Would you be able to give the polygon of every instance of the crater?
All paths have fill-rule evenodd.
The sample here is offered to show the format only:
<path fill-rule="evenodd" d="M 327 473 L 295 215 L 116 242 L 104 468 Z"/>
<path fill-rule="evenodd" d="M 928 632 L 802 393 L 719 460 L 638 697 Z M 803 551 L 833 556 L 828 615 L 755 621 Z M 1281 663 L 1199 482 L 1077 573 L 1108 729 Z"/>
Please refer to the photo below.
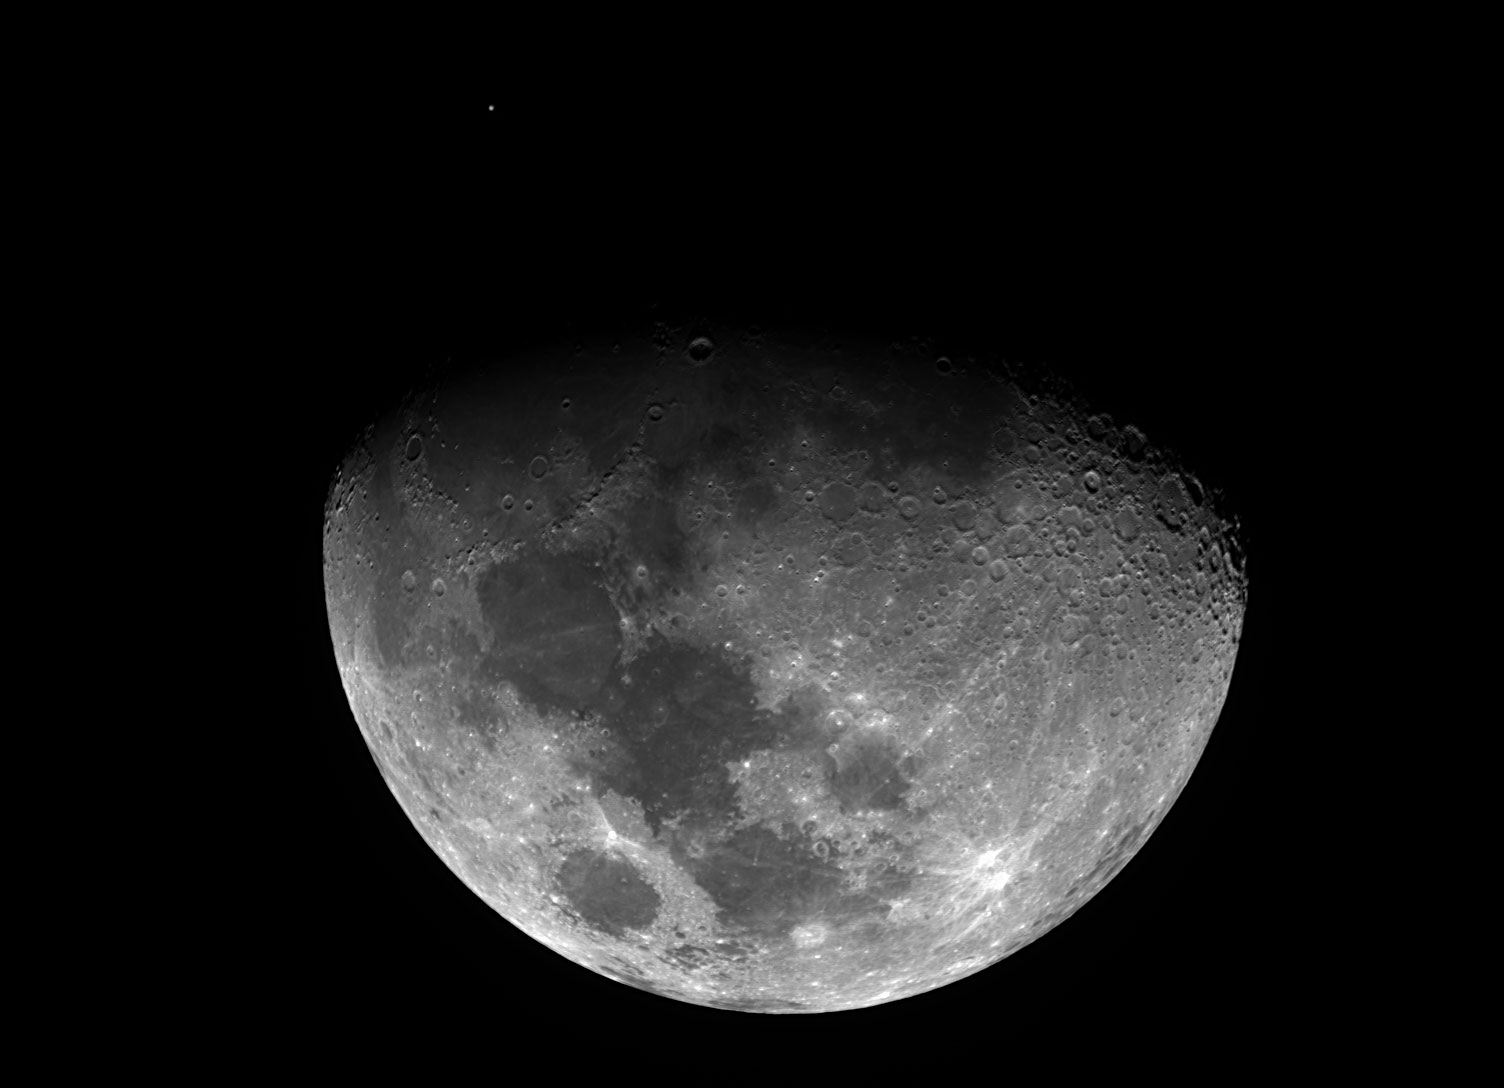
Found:
<path fill-rule="evenodd" d="M 846 483 L 837 481 L 827 485 L 820 494 L 820 509 L 827 518 L 839 522 L 849 519 L 856 512 L 858 499 L 856 490 Z"/>
<path fill-rule="evenodd" d="M 646 929 L 656 920 L 662 900 L 656 889 L 626 859 L 587 849 L 579 849 L 566 856 L 555 878 L 556 886 L 578 916 L 588 924 L 612 936 L 622 936 L 627 929 Z"/>

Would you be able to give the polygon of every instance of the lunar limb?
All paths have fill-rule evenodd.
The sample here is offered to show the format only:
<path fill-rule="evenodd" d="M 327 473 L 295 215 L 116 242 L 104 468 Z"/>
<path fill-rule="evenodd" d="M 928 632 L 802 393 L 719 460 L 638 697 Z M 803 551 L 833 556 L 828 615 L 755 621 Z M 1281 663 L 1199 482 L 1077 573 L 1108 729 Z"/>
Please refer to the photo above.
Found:
<path fill-rule="evenodd" d="M 354 716 L 396 799 L 455 875 L 513 925 L 571 960 L 646 991 L 718 1009 L 807 1012 L 868 1006 L 926 991 L 990 966 L 1059 924 L 1114 876 L 1153 832 L 1193 771 L 1228 693 L 1246 601 L 1245 556 L 1224 498 L 1128 422 L 1110 419 L 1049 373 L 926 351 L 923 345 L 847 342 L 840 351 L 775 331 L 667 329 L 649 340 L 585 345 L 460 369 L 415 392 L 357 439 L 330 486 L 323 541 L 327 606 L 336 659 Z"/>

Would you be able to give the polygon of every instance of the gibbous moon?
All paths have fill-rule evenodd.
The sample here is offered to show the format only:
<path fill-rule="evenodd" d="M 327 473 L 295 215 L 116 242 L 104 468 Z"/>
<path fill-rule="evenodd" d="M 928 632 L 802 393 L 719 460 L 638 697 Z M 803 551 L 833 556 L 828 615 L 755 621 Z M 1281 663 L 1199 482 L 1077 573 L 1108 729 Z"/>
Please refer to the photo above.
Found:
<path fill-rule="evenodd" d="M 837 349 L 793 331 L 681 328 L 463 365 L 393 404 L 353 440 L 329 487 L 322 548 L 333 661 L 372 756 L 415 827 L 460 880 L 510 923 L 566 958 L 626 984 L 682 1002 L 757 1012 L 814 1012 L 871 1006 L 927 991 L 989 967 L 1057 926 L 1128 863 L 1177 799 L 1216 724 L 1233 670 L 1248 588 L 1235 519 L 1176 452 L 1099 409 L 1062 375 L 854 336 Z"/>

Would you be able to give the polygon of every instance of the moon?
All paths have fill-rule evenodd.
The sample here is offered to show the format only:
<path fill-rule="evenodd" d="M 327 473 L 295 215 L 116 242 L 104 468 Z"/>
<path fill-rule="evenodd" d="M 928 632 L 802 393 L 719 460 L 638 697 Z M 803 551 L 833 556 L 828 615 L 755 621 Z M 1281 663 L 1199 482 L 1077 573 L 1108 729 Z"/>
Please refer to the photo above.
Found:
<path fill-rule="evenodd" d="M 510 923 L 565 958 L 638 989 L 698 1005 L 755 1012 L 816 1012 L 874 1006 L 934 989 L 988 968 L 1058 926 L 1128 864 L 1175 802 L 1201 755 L 1227 696 L 1247 601 L 1246 555 L 1229 504 L 1171 449 L 1102 412 L 1062 374 L 856 334 L 835 341 L 793 329 L 663 324 L 454 366 L 421 382 L 355 436 L 328 489 L 321 552 L 333 656 L 355 721 L 398 804 L 459 880 Z"/>

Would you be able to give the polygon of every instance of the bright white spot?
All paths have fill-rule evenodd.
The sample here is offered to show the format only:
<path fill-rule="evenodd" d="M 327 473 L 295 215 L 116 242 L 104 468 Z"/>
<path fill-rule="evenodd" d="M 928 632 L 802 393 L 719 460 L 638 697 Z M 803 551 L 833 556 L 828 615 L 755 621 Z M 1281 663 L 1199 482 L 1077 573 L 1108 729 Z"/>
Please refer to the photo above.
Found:
<path fill-rule="evenodd" d="M 816 923 L 797 927 L 791 935 L 796 945 L 801 948 L 807 948 L 816 947 L 824 943 L 828 935 L 827 927 L 822 924 Z"/>

